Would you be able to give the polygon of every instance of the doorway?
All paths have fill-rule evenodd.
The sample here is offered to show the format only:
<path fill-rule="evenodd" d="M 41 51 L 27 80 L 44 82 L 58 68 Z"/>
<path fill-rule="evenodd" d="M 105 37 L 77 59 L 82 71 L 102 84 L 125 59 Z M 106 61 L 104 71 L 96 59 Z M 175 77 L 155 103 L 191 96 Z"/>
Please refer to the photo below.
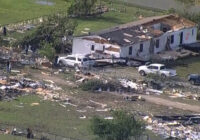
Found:
<path fill-rule="evenodd" d="M 183 32 L 181 32 L 180 35 L 180 45 L 184 44 L 183 43 Z"/>

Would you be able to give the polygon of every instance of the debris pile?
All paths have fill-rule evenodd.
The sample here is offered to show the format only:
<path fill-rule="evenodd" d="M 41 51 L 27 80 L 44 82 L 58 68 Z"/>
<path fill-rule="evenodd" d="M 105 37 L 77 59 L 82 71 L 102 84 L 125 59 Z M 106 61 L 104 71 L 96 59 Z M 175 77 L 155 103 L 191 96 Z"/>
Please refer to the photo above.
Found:
<path fill-rule="evenodd" d="M 180 90 L 173 89 L 172 91 L 166 91 L 165 93 L 169 94 L 169 97 L 172 98 L 180 98 L 194 100 L 200 101 L 200 95 L 199 94 L 195 94 L 190 92 L 184 92 Z"/>
<path fill-rule="evenodd" d="M 200 54 L 193 52 L 189 50 L 183 49 L 175 49 L 177 50 L 173 50 L 161 52 L 157 54 L 156 54 L 153 56 L 152 57 L 153 60 L 160 62 L 172 60 L 175 60 L 183 58 L 190 56 L 196 56 Z"/>
<path fill-rule="evenodd" d="M 140 96 L 126 96 L 125 95 L 124 100 L 129 101 L 145 101 L 145 99 Z"/>
<path fill-rule="evenodd" d="M 157 116 L 153 117 L 147 116 L 143 117 L 143 118 L 147 123 L 146 129 L 153 131 L 153 132 L 162 136 L 165 138 L 169 138 L 171 137 L 188 140 L 199 140 L 200 138 L 200 115 L 192 115 L 188 116 Z"/>
<path fill-rule="evenodd" d="M 124 87 L 123 91 L 134 91 L 134 93 L 145 94 L 150 95 L 148 94 L 158 95 L 165 94 L 169 96 L 171 98 L 180 98 L 193 100 L 200 101 L 200 95 L 197 93 L 190 92 L 188 91 L 184 91 L 180 89 L 179 90 L 179 85 L 176 89 L 176 87 L 173 88 L 169 87 L 169 82 L 167 83 L 161 83 L 150 80 L 151 81 L 140 81 L 124 79 L 119 79 L 119 81 L 122 87 Z M 132 89 L 130 90 L 125 90 L 126 89 Z"/>
<path fill-rule="evenodd" d="M 55 100 L 60 99 L 61 101 L 61 96 L 57 93 L 54 92 L 62 89 L 52 84 L 48 84 L 43 82 L 36 81 L 26 78 L 17 79 L 16 77 L 11 77 L 8 79 L 5 77 L 1 77 L 0 80 L 0 100 L 5 100 L 9 101 L 14 99 L 20 96 L 25 95 L 35 94 L 42 95 L 44 98 L 45 99 Z M 62 97 L 62 99 L 65 99 L 65 97 Z"/>

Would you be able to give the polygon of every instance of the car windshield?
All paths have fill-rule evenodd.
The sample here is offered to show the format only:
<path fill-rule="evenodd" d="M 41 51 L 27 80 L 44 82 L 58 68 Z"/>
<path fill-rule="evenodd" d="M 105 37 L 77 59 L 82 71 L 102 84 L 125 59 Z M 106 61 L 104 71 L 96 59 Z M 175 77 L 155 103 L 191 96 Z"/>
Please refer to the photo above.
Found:
<path fill-rule="evenodd" d="M 166 69 L 166 67 L 165 66 L 161 66 L 160 69 L 161 70 Z"/>
<path fill-rule="evenodd" d="M 75 57 L 68 56 L 66 59 L 71 60 L 76 60 Z"/>

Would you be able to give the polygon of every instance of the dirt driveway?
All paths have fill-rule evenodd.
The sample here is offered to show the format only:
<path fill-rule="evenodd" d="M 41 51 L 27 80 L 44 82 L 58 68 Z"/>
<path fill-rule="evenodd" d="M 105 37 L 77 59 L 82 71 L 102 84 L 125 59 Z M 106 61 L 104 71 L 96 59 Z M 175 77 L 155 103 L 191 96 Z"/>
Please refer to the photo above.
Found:
<path fill-rule="evenodd" d="M 178 102 L 174 101 L 171 101 L 167 99 L 162 99 L 164 98 L 157 97 L 150 95 L 132 94 L 135 95 L 137 95 L 142 97 L 143 98 L 148 102 L 155 104 L 164 106 L 169 107 L 175 108 L 178 109 L 185 110 L 197 113 L 200 113 L 200 106 L 196 105 L 192 105 Z M 112 94 L 120 96 L 130 96 L 130 94 L 118 94 L 110 93 Z"/>
<path fill-rule="evenodd" d="M 186 110 L 198 113 L 200 113 L 200 106 L 187 104 L 178 102 L 172 101 L 165 99 L 153 96 L 143 95 L 139 95 L 142 97 L 148 102 L 150 102 L 156 104 L 165 106 L 179 109 Z"/>

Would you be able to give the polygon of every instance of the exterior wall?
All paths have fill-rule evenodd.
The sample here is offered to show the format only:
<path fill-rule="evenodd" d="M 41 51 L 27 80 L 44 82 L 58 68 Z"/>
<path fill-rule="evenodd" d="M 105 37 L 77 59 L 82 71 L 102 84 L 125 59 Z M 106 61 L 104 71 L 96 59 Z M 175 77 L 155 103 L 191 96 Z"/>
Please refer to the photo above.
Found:
<path fill-rule="evenodd" d="M 166 46 L 167 40 L 168 35 L 167 34 L 163 34 L 163 35 L 159 37 L 154 39 L 154 40 L 155 43 L 156 41 L 157 40 L 159 40 L 159 46 L 157 49 L 156 44 L 156 43 L 155 44 L 154 42 L 154 48 L 154 53 L 157 53 L 165 50 Z"/>
<path fill-rule="evenodd" d="M 197 27 L 192 27 L 194 28 L 188 28 L 180 30 L 170 32 L 166 32 L 166 33 L 159 37 L 154 39 L 154 41 L 155 43 L 158 38 L 159 40 L 159 48 L 156 48 L 156 43 L 154 46 L 154 53 L 157 53 L 165 50 L 166 48 L 167 38 L 171 39 L 171 35 L 174 35 L 174 43 L 172 43 L 172 45 L 170 41 L 170 46 L 172 49 L 178 48 L 176 47 L 179 47 L 180 43 L 180 35 L 182 31 L 183 33 L 183 40 L 182 44 L 188 44 L 193 43 L 197 41 L 196 38 L 197 40 Z M 193 31 L 193 35 L 192 33 Z"/>
<path fill-rule="evenodd" d="M 84 40 L 80 38 L 74 38 L 73 41 L 72 54 L 80 54 L 84 55 L 92 53 L 91 52 L 91 47 L 90 47 L 92 44 L 92 42 L 85 40 Z"/>
<path fill-rule="evenodd" d="M 120 52 L 121 51 L 117 52 L 107 50 L 105 49 L 110 47 L 114 48 L 118 48 L 120 51 L 119 47 L 120 48 L 119 46 L 111 44 L 105 44 L 107 43 L 102 44 L 100 43 L 96 43 L 93 41 L 80 38 L 74 38 L 73 43 L 72 54 L 80 54 L 84 55 L 91 54 L 95 52 L 95 50 L 101 51 L 105 50 L 103 51 L 108 54 L 113 55 L 116 57 L 120 57 Z M 94 52 L 92 49 L 91 51 L 92 45 L 94 45 Z"/>
<path fill-rule="evenodd" d="M 170 32 L 169 31 L 168 36 L 174 35 L 174 43 L 169 45 L 171 46 L 170 47 L 173 49 L 179 46 L 180 44 L 180 35 L 182 31 L 183 33 L 183 40 L 182 44 L 186 44 L 193 43 L 197 41 L 196 38 L 197 40 L 197 27 L 192 27 L 194 28 L 188 28 L 176 31 Z M 192 33 L 192 29 L 193 31 L 193 36 Z"/>
<path fill-rule="evenodd" d="M 197 27 L 192 27 L 194 28 L 185 29 L 184 32 L 183 39 L 184 39 L 183 43 L 186 44 L 188 44 L 193 43 L 197 41 L 197 29 L 198 31 Z M 192 33 L 193 31 L 193 35 Z"/>
<path fill-rule="evenodd" d="M 121 47 L 120 57 L 124 58 L 128 57 L 129 58 L 139 58 L 148 59 L 150 54 L 149 52 L 150 42 L 151 41 L 146 41 L 144 42 L 143 42 L 131 45 L 131 46 Z M 132 46 L 132 55 L 129 55 L 129 47 L 130 47 Z M 138 51 L 140 50 L 140 44 L 143 44 L 143 50 L 142 52 Z"/>

